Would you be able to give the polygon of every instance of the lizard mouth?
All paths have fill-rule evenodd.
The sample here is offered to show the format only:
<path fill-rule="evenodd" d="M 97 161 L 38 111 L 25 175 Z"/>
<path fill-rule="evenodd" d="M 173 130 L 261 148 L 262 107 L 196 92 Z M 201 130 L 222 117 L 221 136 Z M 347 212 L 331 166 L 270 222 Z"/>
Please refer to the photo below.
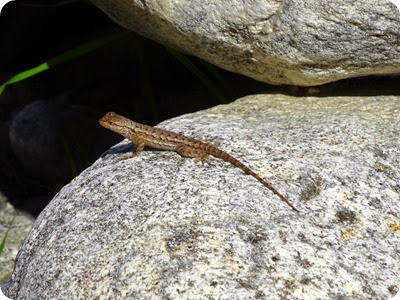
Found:
<path fill-rule="evenodd" d="M 113 123 L 111 122 L 104 117 L 100 118 L 102 119 L 99 119 L 99 123 L 103 126 L 110 125 Z"/>

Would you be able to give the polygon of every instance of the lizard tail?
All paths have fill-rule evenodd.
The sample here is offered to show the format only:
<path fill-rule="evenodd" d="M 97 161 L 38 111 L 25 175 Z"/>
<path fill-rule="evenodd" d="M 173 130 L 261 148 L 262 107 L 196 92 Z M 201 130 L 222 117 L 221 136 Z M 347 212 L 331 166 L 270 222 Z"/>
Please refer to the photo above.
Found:
<path fill-rule="evenodd" d="M 230 163 L 244 171 L 246 174 L 250 175 L 256 179 L 273 193 L 277 196 L 290 207 L 290 208 L 298 213 L 300 211 L 299 210 L 295 208 L 287 198 L 277 191 L 274 187 L 264 180 L 258 175 L 245 165 L 244 164 L 227 153 L 219 149 L 214 147 L 210 147 L 209 152 L 213 155 L 222 159 Z"/>

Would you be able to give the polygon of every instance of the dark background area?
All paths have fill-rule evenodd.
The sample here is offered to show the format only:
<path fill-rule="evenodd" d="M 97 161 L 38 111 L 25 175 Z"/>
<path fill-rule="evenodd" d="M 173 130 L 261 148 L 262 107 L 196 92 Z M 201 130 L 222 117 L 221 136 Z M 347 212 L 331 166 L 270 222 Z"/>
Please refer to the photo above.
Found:
<path fill-rule="evenodd" d="M 98 125 L 98 119 L 108 111 L 114 111 L 142 123 L 153 125 L 172 117 L 233 101 L 242 96 L 260 93 L 284 93 L 297 96 L 312 95 L 316 96 L 337 95 L 365 95 L 400 94 L 399 77 L 370 77 L 345 80 L 318 87 L 306 88 L 287 86 L 273 86 L 222 70 L 198 59 L 168 48 L 126 30 L 113 22 L 101 11 L 86 1 L 17 1 L 8 2 L 1 12 L 0 19 L 1 42 L 0 49 L 0 85 L 16 74 L 40 65 L 76 47 L 107 36 L 123 33 L 121 37 L 94 50 L 53 66 L 48 70 L 16 83 L 8 85 L 0 96 L 0 190 L 16 208 L 35 216 L 39 213 L 61 187 L 66 184 L 88 166 L 110 147 L 123 139 Z"/>

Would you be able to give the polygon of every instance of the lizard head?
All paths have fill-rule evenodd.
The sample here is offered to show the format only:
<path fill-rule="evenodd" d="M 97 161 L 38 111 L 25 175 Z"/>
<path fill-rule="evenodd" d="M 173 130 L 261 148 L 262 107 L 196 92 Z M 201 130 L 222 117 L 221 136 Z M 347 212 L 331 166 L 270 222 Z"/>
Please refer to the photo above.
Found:
<path fill-rule="evenodd" d="M 110 129 L 115 125 L 118 126 L 118 121 L 122 116 L 119 115 L 113 112 L 109 112 L 101 118 L 99 119 L 99 123 L 104 127 Z"/>
<path fill-rule="evenodd" d="M 131 127 L 129 125 L 132 121 L 124 117 L 113 112 L 108 112 L 106 115 L 99 119 L 99 123 L 104 127 L 124 136 L 125 137 L 129 138 L 130 132 L 129 128 Z"/>

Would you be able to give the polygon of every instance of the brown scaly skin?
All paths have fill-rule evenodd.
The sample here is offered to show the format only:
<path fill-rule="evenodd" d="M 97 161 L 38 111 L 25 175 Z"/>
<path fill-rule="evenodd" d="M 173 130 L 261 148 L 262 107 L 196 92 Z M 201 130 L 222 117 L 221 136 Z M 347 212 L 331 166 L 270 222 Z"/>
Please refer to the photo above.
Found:
<path fill-rule="evenodd" d="M 275 188 L 265 181 L 245 165 L 227 153 L 211 145 L 192 138 L 187 137 L 183 135 L 158 128 L 137 123 L 113 112 L 109 112 L 98 121 L 102 126 L 115 132 L 132 141 L 136 146 L 134 153 L 130 153 L 123 158 L 129 158 L 137 155 L 143 150 L 145 146 L 161 150 L 166 150 L 175 151 L 185 157 L 192 157 L 204 162 L 207 159 L 208 155 L 212 155 L 228 162 L 239 168 L 247 174 L 251 175 L 288 205 L 296 212 L 298 211 L 289 201 L 286 197 L 279 193 Z"/>

